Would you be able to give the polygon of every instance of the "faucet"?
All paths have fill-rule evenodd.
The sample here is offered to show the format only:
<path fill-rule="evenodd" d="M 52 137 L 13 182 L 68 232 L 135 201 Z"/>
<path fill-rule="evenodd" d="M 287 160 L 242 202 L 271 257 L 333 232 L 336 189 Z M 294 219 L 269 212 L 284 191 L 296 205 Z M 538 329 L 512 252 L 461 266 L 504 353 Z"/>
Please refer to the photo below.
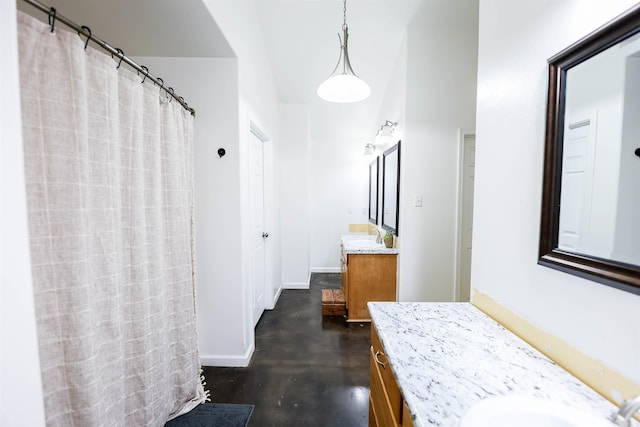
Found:
<path fill-rule="evenodd" d="M 373 228 L 375 229 L 369 230 L 368 234 L 370 235 L 372 234 L 371 231 L 375 231 L 377 233 L 376 242 L 378 244 L 382 244 L 383 241 L 382 238 L 381 234 L 378 228 Z"/>
<path fill-rule="evenodd" d="M 624 401 L 620 407 L 617 413 L 612 414 L 610 419 L 615 425 L 623 427 L 630 427 L 630 420 L 633 415 L 640 410 L 640 395 L 633 398 L 630 398 Z"/>

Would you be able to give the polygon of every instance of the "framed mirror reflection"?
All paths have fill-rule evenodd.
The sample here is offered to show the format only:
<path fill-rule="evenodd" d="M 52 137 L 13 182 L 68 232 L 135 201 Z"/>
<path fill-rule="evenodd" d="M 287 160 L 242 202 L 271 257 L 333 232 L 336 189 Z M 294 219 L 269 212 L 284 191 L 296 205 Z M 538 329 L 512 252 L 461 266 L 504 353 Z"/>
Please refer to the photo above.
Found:
<path fill-rule="evenodd" d="M 400 174 L 400 140 L 399 142 L 387 150 L 383 154 L 383 168 L 382 223 L 382 227 L 398 236 L 399 208 Z"/>
<path fill-rule="evenodd" d="M 379 171 L 379 157 L 375 157 L 377 158 L 369 164 L 369 204 L 368 215 L 370 223 L 378 224 L 378 213 Z"/>
<path fill-rule="evenodd" d="M 539 264 L 640 295 L 640 163 L 640 5 L 638 5 L 548 60 L 549 78 L 539 257 Z"/>

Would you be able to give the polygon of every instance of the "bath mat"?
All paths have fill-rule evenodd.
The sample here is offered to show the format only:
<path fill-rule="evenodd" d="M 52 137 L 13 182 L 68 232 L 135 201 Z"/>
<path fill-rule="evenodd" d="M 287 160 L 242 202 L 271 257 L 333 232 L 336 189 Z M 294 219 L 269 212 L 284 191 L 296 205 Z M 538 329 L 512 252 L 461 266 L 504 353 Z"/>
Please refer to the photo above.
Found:
<path fill-rule="evenodd" d="M 246 427 L 254 407 L 254 405 L 244 404 L 202 403 L 189 412 L 166 423 L 164 427 Z"/>

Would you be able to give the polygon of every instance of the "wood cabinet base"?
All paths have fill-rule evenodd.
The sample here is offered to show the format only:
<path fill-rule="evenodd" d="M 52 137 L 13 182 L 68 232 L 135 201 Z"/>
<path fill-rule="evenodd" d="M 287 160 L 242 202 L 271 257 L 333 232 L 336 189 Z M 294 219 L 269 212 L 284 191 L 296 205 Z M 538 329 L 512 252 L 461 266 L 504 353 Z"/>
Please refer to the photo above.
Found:
<path fill-rule="evenodd" d="M 366 304 L 371 301 L 396 301 L 396 286 L 397 254 L 347 254 L 343 250 L 341 258 L 341 272 L 342 286 L 345 296 L 347 311 L 347 322 L 369 322 L 372 321 Z"/>

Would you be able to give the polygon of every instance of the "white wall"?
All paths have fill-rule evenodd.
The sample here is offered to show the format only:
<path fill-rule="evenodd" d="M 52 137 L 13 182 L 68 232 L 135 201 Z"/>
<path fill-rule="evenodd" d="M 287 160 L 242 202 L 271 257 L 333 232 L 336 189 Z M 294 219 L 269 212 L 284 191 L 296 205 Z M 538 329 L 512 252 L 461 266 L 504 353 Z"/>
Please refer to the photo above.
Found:
<path fill-rule="evenodd" d="M 279 122 L 278 116 L 279 106 L 274 80 L 264 47 L 258 19 L 253 5 L 249 2 L 237 2 L 204 0 L 205 4 L 238 58 L 239 117 L 238 128 L 238 173 L 240 178 L 239 207 L 229 206 L 224 208 L 230 209 L 238 215 L 240 222 L 240 233 L 235 237 L 239 240 L 241 251 L 240 258 L 234 261 L 240 265 L 241 279 L 234 288 L 229 290 L 241 304 L 233 306 L 233 310 L 241 310 L 243 319 L 243 347 L 234 346 L 234 353 L 246 366 L 253 351 L 254 335 L 252 316 L 252 287 L 249 196 L 248 163 L 248 137 L 251 123 L 259 128 L 269 139 L 265 152 L 265 184 L 271 188 L 265 188 L 265 228 L 270 234 L 265 247 L 267 262 L 266 271 L 268 275 L 267 279 L 272 289 L 267 292 L 267 299 L 272 301 L 282 282 L 279 250 L 280 246 L 280 225 L 277 199 L 279 190 L 278 175 L 273 171 L 278 168 Z M 211 365 L 230 365 L 230 360 L 224 358 L 218 361 L 210 360 Z M 226 325 L 229 321 L 224 321 L 220 326 Z"/>
<path fill-rule="evenodd" d="M 459 130 L 474 132 L 475 118 L 478 7 L 477 1 L 426 1 L 408 26 L 407 55 L 406 136 L 402 142 L 400 223 L 399 228 L 399 299 L 403 301 L 454 301 L 455 277 L 457 210 Z M 423 207 L 414 207 L 414 198 L 417 194 L 423 197 Z"/>
<path fill-rule="evenodd" d="M 311 227 L 311 270 L 317 272 L 339 272 L 340 236 L 349 233 L 348 224 L 368 224 L 368 166 L 371 159 L 363 155 L 364 151 L 365 141 L 361 139 L 338 138 L 334 139 L 314 138 L 311 143 L 310 186 L 311 198 L 310 203 Z"/>
<path fill-rule="evenodd" d="M 547 73 L 547 59 L 635 3 L 631 0 L 613 2 L 571 1 L 516 1 L 480 0 L 477 124 L 476 175 L 472 271 L 472 288 L 488 295 L 507 308 L 634 381 L 640 384 L 640 333 L 640 297 L 554 270 L 537 265 L 544 143 Z"/>
<path fill-rule="evenodd" d="M 407 122 L 406 115 L 407 79 L 407 34 L 405 33 L 402 39 L 390 80 L 385 92 L 384 98 L 378 116 L 378 123 L 383 124 L 388 120 L 399 123 L 393 134 L 393 141 L 376 147 L 376 153 L 379 157 L 379 165 L 378 218 L 378 228 L 383 236 L 385 231 L 382 227 L 383 172 L 384 163 L 383 158 L 384 151 L 394 145 L 400 140 L 401 144 L 400 157 L 401 172 L 400 183 L 400 199 L 401 213 L 397 229 L 402 237 L 409 232 L 405 227 L 403 210 L 407 209 L 403 203 L 405 199 L 406 172 L 405 170 L 404 147 L 407 143 L 405 138 Z M 402 281 L 398 273 L 396 295 L 398 299 L 405 294 L 405 290 L 413 288 L 414 284 Z M 403 242 L 401 236 L 398 240 L 399 253 L 397 261 L 399 271 L 405 261 L 405 254 L 402 250 Z M 412 263 L 412 258 L 408 257 L 407 261 Z"/>
<path fill-rule="evenodd" d="M 620 170 L 615 240 L 613 258 L 627 263 L 636 264 L 640 261 L 640 229 L 637 225 L 637 221 L 640 216 L 640 200 L 637 196 L 640 192 L 640 158 L 633 153 L 640 145 L 637 137 L 640 133 L 640 93 L 640 56 L 629 57 L 626 66 L 626 75 L 622 140 L 622 147 L 620 155 Z"/>
<path fill-rule="evenodd" d="M 310 150 L 310 136 L 309 107 L 305 105 L 281 104 L 280 109 L 279 181 L 284 184 L 280 191 L 280 195 L 282 262 L 282 277 L 283 287 L 289 289 L 303 289 L 309 287 L 310 269 L 310 232 L 311 226 L 309 180 Z"/>
<path fill-rule="evenodd" d="M 399 140 L 402 141 L 401 146 L 401 173 L 404 177 L 404 170 L 402 166 L 404 162 L 402 158 L 403 154 L 403 147 L 407 125 L 406 114 L 407 78 L 407 36 L 406 32 L 402 39 L 398 53 L 396 56 L 394 66 L 388 86 L 387 86 L 381 108 L 378 114 L 378 122 L 381 126 L 388 121 L 399 123 L 393 134 L 393 139 L 388 144 L 376 145 L 376 155 L 379 156 L 380 174 L 379 179 L 378 210 L 379 216 L 378 221 L 379 229 L 383 231 L 381 227 L 382 221 L 382 209 L 383 177 L 382 169 L 383 167 L 383 154 L 385 150 L 396 144 Z M 401 187 L 400 202 L 402 203 L 404 192 Z M 401 186 L 404 186 L 405 180 L 401 177 Z M 402 252 L 398 256 L 400 262 L 402 262 Z M 405 226 L 399 222 L 399 227 Z M 371 142 L 376 143 L 375 138 Z"/>
<path fill-rule="evenodd" d="M 2 54 L 2 65 L 0 69 L 0 128 L 3 132 L 0 147 L 0 199 L 2 208 L 0 222 L 0 315 L 0 426 L 44 426 L 44 411 L 32 284 L 27 224 L 27 213 L 24 177 L 18 68 L 18 56 L 16 30 L 16 13 L 15 2 L 3 0 L 0 4 L 0 50 Z"/>

